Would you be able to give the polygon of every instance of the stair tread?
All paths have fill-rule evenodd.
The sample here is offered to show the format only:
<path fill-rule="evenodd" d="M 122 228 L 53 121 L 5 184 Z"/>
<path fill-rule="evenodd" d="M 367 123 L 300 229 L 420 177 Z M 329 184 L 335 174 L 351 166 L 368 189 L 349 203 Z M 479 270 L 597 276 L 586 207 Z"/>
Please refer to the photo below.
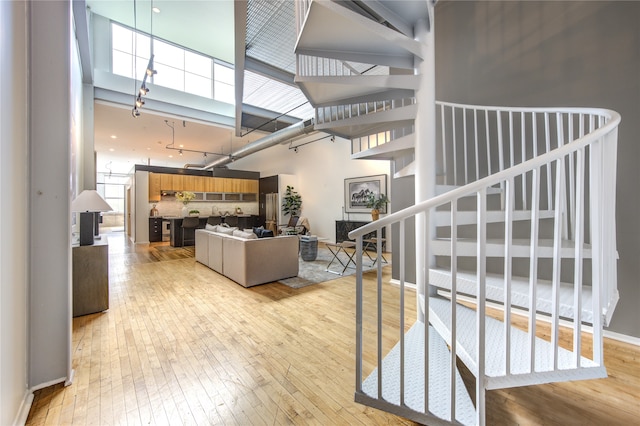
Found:
<path fill-rule="evenodd" d="M 294 82 L 298 85 L 312 105 L 316 107 L 351 104 L 397 99 L 410 98 L 414 96 L 415 76 L 407 75 L 381 75 L 319 76 L 306 76 L 296 75 Z M 407 80 L 411 84 L 406 84 L 403 80 Z"/>
<path fill-rule="evenodd" d="M 450 353 L 444 341 L 433 328 L 429 326 L 429 352 L 430 356 L 429 371 L 429 409 L 435 415 L 444 419 L 450 419 Z M 405 403 L 407 407 L 419 412 L 424 412 L 424 342 L 425 332 L 424 323 L 417 321 L 405 335 Z M 385 357 L 382 362 L 382 395 L 385 400 L 400 406 L 400 344 L 398 343 Z M 475 424 L 475 409 L 459 373 L 456 368 L 456 419 L 463 424 Z M 364 380 L 362 390 L 371 397 L 377 397 L 378 387 L 378 372 L 377 368 Z"/>
<path fill-rule="evenodd" d="M 379 145 L 373 148 L 355 153 L 350 157 L 353 159 L 366 159 L 387 160 L 391 160 L 395 157 L 413 153 L 415 144 L 415 133 L 409 134 Z"/>
<path fill-rule="evenodd" d="M 506 376 L 505 363 L 505 328 L 503 322 L 490 317 L 485 317 L 485 377 L 490 378 L 503 378 L 504 380 L 488 380 L 488 388 L 507 387 L 600 377 L 606 377 L 606 371 L 590 359 L 580 356 L 580 366 L 576 367 L 576 356 L 570 351 L 559 347 L 557 353 L 558 371 L 554 371 L 551 342 L 535 337 L 535 363 L 534 372 L 530 371 L 531 364 L 530 359 L 529 338 L 527 333 L 511 326 L 511 343 L 510 372 L 512 376 Z M 477 315 L 474 310 L 457 303 L 456 308 L 457 324 L 464 324 L 464 327 L 458 327 L 457 336 L 457 354 L 473 374 L 477 377 L 478 373 L 477 362 L 477 343 L 476 339 Z M 450 345 L 451 339 L 449 328 L 451 321 L 451 302 L 445 299 L 429 297 L 429 318 L 432 324 Z M 424 297 L 421 301 L 424 310 Z"/>
<path fill-rule="evenodd" d="M 356 116 L 344 118 L 333 118 L 329 121 L 318 118 L 318 120 L 314 125 L 315 130 L 328 131 L 349 139 L 377 133 L 381 131 L 385 131 L 393 127 L 399 127 L 412 125 L 414 121 L 417 108 L 416 104 L 411 104 L 400 107 L 373 112 Z"/>
<path fill-rule="evenodd" d="M 457 252 L 458 256 L 477 256 L 477 240 L 470 238 L 458 238 L 457 243 Z M 512 239 L 512 256 L 518 258 L 530 258 L 530 251 L 531 239 L 517 239 Z M 504 257 L 505 251 L 504 239 L 492 239 L 488 238 L 486 241 L 486 253 L 488 257 Z M 537 255 L 541 258 L 552 258 L 554 255 L 553 239 L 538 239 L 538 244 Z M 435 255 L 450 255 L 450 238 L 437 238 L 432 241 L 431 246 Z M 560 253 L 562 258 L 573 258 L 575 255 L 575 242 L 567 240 L 562 240 Z M 591 246 L 588 244 L 584 244 L 582 254 L 584 258 L 591 258 Z"/>
<path fill-rule="evenodd" d="M 512 277 L 511 284 L 511 302 L 513 306 L 528 309 L 530 303 L 529 294 L 529 279 L 524 277 Z M 552 282 L 545 280 L 538 280 L 536 288 L 536 308 L 538 312 L 551 314 L 552 306 Z M 572 283 L 561 283 L 559 295 L 559 315 L 564 318 L 569 318 L 573 319 L 575 315 L 573 307 L 574 290 Z M 504 280 L 503 275 L 487 273 L 486 278 L 486 299 L 495 302 L 504 303 Z M 477 293 L 476 275 L 470 272 L 458 271 L 457 276 L 457 292 L 476 297 Z M 431 285 L 449 290 L 451 289 L 451 271 L 433 267 L 430 271 L 429 281 Z M 581 320 L 586 323 L 592 324 L 593 320 L 592 299 L 592 287 L 584 286 L 582 290 L 582 309 Z"/>
<path fill-rule="evenodd" d="M 458 211 L 456 220 L 458 225 L 477 224 L 477 211 Z M 486 213 L 486 217 L 487 223 L 504 222 L 504 218 L 505 214 L 504 210 L 488 210 Z M 436 220 L 436 226 L 450 226 L 451 220 L 451 215 L 449 211 L 437 211 L 435 216 Z M 531 219 L 531 211 L 525 210 L 517 210 L 512 212 L 512 221 L 522 221 Z M 539 219 L 548 219 L 554 217 L 555 212 L 551 210 L 545 210 L 543 211 L 539 211 Z"/>

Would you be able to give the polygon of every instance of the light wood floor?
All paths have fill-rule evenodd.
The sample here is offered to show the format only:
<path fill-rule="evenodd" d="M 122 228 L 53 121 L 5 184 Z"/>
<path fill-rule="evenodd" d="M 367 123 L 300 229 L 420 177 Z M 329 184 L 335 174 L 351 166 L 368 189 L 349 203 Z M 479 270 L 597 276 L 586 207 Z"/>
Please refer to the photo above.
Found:
<path fill-rule="evenodd" d="M 192 248 L 174 249 L 163 244 L 135 247 L 125 242 L 123 234 L 110 235 L 110 309 L 104 313 L 75 318 L 73 322 L 73 365 L 76 377 L 70 387 L 54 386 L 36 392 L 27 424 L 82 424 L 111 425 L 119 424 L 269 425 L 292 424 L 333 425 L 414 424 L 408 421 L 353 402 L 355 361 L 354 277 L 346 277 L 296 290 L 277 283 L 245 289 L 194 261 Z M 637 347 L 608 340 L 605 344 L 605 359 L 609 375 L 607 379 L 509 389 L 489 392 L 487 398 L 487 425 L 631 425 L 640 423 L 640 351 Z M 407 310 L 415 310 L 414 296 L 408 293 Z M 395 287 L 385 285 L 385 292 L 398 291 Z"/>

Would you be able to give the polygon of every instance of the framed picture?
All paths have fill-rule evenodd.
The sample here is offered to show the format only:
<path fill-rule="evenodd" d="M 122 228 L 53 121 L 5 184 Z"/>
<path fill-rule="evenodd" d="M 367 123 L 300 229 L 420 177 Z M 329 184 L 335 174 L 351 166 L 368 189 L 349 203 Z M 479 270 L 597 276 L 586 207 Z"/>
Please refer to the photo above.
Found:
<path fill-rule="evenodd" d="M 372 194 L 377 198 L 381 194 L 387 194 L 387 175 L 380 175 L 352 178 L 346 178 L 344 182 L 345 206 L 345 212 L 350 213 L 369 213 L 371 209 L 366 206 L 368 197 Z M 380 213 L 386 213 L 387 208 L 386 204 Z"/>

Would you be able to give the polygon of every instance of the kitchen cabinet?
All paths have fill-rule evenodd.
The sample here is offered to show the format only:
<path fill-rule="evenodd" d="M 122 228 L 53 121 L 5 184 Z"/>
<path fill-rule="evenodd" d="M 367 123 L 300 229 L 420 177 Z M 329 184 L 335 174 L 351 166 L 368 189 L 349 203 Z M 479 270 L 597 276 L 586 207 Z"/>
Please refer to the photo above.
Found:
<path fill-rule="evenodd" d="M 220 193 L 224 192 L 224 178 L 214 177 L 209 177 L 206 181 L 206 187 L 205 192 L 216 193 Z"/>
<path fill-rule="evenodd" d="M 162 218 L 149 218 L 149 242 L 162 242 Z"/>
<path fill-rule="evenodd" d="M 160 174 L 151 172 L 149 175 L 149 202 L 159 202 L 161 194 L 161 178 Z"/>
<path fill-rule="evenodd" d="M 239 179 L 225 178 L 223 192 L 228 193 L 244 193 L 242 194 L 251 193 L 258 194 L 258 181 L 251 179 Z"/>
<path fill-rule="evenodd" d="M 160 182 L 161 190 L 173 190 L 173 175 L 169 174 L 160 174 Z"/>
<path fill-rule="evenodd" d="M 196 192 L 206 192 L 206 179 L 210 179 L 204 176 L 200 176 L 184 175 L 183 177 L 182 188 L 178 190 L 182 190 Z M 173 188 L 177 190 L 177 188 Z"/>
<path fill-rule="evenodd" d="M 257 196 L 259 189 L 259 181 L 254 179 L 243 179 L 214 177 L 191 175 L 184 175 L 149 172 L 149 202 L 157 202 L 161 201 L 161 195 L 162 191 L 190 191 L 196 193 L 196 199 L 193 201 L 257 201 Z"/>
<path fill-rule="evenodd" d="M 171 175 L 172 179 L 172 188 L 170 189 L 177 191 L 182 191 L 187 190 L 184 183 L 184 177 L 186 176 L 180 175 Z"/>

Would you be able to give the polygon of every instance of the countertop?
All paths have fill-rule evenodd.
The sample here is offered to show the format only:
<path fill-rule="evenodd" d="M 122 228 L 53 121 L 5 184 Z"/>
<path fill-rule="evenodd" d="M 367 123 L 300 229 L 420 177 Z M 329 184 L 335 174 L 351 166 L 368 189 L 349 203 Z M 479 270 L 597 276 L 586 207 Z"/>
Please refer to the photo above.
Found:
<path fill-rule="evenodd" d="M 234 214 L 232 215 L 208 215 L 188 216 L 189 217 L 196 217 L 200 218 L 217 217 L 247 217 L 256 216 L 258 215 L 244 214 L 240 214 L 238 215 Z M 181 219 L 187 216 L 165 216 L 159 215 L 161 216 L 151 216 L 148 218 L 153 219 L 164 219 L 168 220 L 173 219 Z"/>

